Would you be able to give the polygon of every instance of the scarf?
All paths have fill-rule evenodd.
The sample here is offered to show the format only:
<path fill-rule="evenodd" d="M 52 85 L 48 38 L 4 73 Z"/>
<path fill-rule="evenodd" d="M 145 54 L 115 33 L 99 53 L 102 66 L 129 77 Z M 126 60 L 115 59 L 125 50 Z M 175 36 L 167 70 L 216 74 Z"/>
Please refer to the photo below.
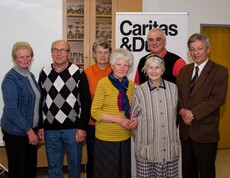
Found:
<path fill-rule="evenodd" d="M 125 111 L 125 116 L 126 118 L 130 118 L 130 108 L 129 101 L 128 97 L 126 93 L 128 88 L 128 84 L 129 82 L 127 78 L 128 77 L 124 77 L 121 82 L 116 78 L 114 76 L 112 71 L 108 76 L 109 79 L 113 85 L 115 87 L 119 90 L 117 103 L 118 105 L 119 111 Z"/>

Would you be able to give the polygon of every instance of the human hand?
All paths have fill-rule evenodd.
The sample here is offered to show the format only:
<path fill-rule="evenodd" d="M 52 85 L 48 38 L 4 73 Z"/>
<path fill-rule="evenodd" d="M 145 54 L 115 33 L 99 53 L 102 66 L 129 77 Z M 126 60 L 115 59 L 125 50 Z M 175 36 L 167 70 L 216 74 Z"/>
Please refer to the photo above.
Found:
<path fill-rule="evenodd" d="M 179 113 L 181 116 L 185 125 L 191 126 L 193 119 L 194 121 L 194 116 L 191 110 L 187 109 L 183 109 L 185 108 L 181 109 Z"/>
<path fill-rule="evenodd" d="M 78 143 L 83 142 L 86 136 L 86 131 L 85 130 L 77 129 L 76 134 L 76 142 Z"/>
<path fill-rule="evenodd" d="M 129 129 L 132 130 L 136 129 L 136 128 L 138 124 L 138 118 L 136 117 L 134 118 L 132 118 L 129 123 Z"/>
<path fill-rule="evenodd" d="M 44 138 L 44 129 L 42 128 L 38 130 L 37 134 L 40 140 L 43 140 Z"/>
<path fill-rule="evenodd" d="M 37 145 L 39 141 L 39 139 L 37 135 L 33 130 L 32 127 L 27 133 L 29 140 L 29 144 L 33 145 Z"/>
<path fill-rule="evenodd" d="M 129 128 L 130 120 L 124 117 L 122 117 L 120 121 L 120 125 L 125 129 L 129 130 Z"/>

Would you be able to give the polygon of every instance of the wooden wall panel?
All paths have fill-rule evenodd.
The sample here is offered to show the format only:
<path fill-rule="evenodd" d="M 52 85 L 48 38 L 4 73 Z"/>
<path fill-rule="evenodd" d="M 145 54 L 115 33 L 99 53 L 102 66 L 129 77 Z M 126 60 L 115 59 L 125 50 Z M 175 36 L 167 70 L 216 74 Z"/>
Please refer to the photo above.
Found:
<path fill-rule="evenodd" d="M 204 33 L 210 38 L 211 42 L 211 50 L 210 59 L 214 61 L 227 67 L 229 71 L 228 88 L 228 93 L 227 95 L 226 102 L 222 108 L 221 108 L 220 129 L 220 139 L 218 147 L 221 148 L 230 148 L 230 128 L 229 130 L 230 122 L 230 93 L 230 42 L 230 26 L 218 26 L 212 25 L 214 26 L 207 25 L 209 26 L 203 26 L 202 28 L 202 32 Z"/>
<path fill-rule="evenodd" d="M 142 0 L 118 0 L 117 3 L 117 8 L 118 12 L 142 12 Z"/>

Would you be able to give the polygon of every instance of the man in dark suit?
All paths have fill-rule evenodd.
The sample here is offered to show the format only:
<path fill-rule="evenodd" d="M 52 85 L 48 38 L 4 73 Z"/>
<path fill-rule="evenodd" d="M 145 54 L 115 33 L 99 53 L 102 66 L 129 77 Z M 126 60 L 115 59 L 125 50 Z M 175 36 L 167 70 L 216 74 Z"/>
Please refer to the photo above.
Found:
<path fill-rule="evenodd" d="M 180 135 L 182 147 L 182 168 L 183 178 L 215 178 L 215 162 L 217 150 L 217 145 L 219 138 L 219 130 L 220 108 L 225 102 L 227 92 L 228 76 L 228 69 L 214 62 L 209 59 L 210 47 L 210 40 L 203 34 L 195 33 L 189 38 L 187 43 L 191 56 L 194 61 L 194 63 L 189 64 L 182 68 L 177 79 L 178 93 L 179 99 L 178 104 L 179 116 L 181 116 L 180 123 Z"/>

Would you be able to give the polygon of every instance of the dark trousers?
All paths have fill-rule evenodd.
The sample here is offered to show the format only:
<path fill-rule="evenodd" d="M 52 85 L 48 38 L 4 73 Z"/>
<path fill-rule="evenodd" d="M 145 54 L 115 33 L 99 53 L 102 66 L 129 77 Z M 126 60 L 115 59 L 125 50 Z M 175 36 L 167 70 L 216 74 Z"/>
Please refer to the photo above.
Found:
<path fill-rule="evenodd" d="M 93 171 L 94 155 L 94 151 L 95 135 L 95 126 L 93 125 L 88 125 L 86 132 L 87 132 L 86 140 L 87 150 L 87 154 L 88 158 L 86 168 L 87 174 L 87 178 L 93 178 Z"/>
<path fill-rule="evenodd" d="M 215 178 L 215 162 L 217 151 L 217 142 L 213 143 L 199 143 L 194 141 L 190 139 L 186 140 L 188 141 L 182 141 L 182 170 L 183 178 Z"/>
<path fill-rule="evenodd" d="M 5 143 L 5 146 L 8 159 L 8 169 L 9 171 L 8 178 L 36 178 L 36 174 L 37 154 L 37 146 L 29 144 L 28 136 L 23 136 L 13 135 L 3 131 L 3 139 Z"/>

